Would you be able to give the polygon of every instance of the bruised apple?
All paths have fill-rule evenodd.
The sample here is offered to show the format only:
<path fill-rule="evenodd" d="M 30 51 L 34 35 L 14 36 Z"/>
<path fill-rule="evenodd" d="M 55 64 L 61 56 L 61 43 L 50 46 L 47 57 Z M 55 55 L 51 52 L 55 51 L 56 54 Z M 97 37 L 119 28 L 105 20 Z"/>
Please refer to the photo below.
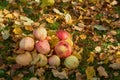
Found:
<path fill-rule="evenodd" d="M 55 53 L 61 58 L 65 58 L 71 55 L 72 51 L 72 49 L 68 42 L 64 40 L 63 40 L 59 42 L 58 42 L 55 47 Z"/>
<path fill-rule="evenodd" d="M 19 44 L 20 49 L 30 51 L 32 51 L 34 47 L 35 42 L 34 44 L 34 39 L 33 39 L 30 37 L 26 37 L 22 39 Z"/>
<path fill-rule="evenodd" d="M 48 40 L 41 40 L 39 41 L 35 44 L 35 46 L 37 51 L 43 54 L 46 54 L 50 52 L 50 46 Z"/>

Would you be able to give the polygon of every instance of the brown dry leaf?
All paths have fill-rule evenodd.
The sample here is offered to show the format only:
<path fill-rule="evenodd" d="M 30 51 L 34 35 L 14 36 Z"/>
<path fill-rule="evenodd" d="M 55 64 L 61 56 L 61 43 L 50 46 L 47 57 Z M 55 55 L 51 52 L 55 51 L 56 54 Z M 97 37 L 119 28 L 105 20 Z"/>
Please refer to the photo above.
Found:
<path fill-rule="evenodd" d="M 15 27 L 13 30 L 14 34 L 18 34 L 18 35 L 22 34 L 22 31 L 20 27 Z"/>
<path fill-rule="evenodd" d="M 68 79 L 68 77 L 66 71 L 64 70 L 61 72 L 57 71 L 59 70 L 52 69 L 52 74 L 53 72 L 54 77 L 57 77 L 61 79 Z"/>
<path fill-rule="evenodd" d="M 120 69 L 120 64 L 118 63 L 112 63 L 114 64 L 110 64 L 109 67 L 116 70 L 116 69 Z"/>
<path fill-rule="evenodd" d="M 42 78 L 43 77 L 45 77 L 43 75 L 45 71 L 43 68 L 39 68 L 41 69 L 37 69 L 35 73 L 35 75 L 36 75 Z"/>
<path fill-rule="evenodd" d="M 115 62 L 120 64 L 120 58 L 116 58 Z"/>
<path fill-rule="evenodd" d="M 31 26 L 25 26 L 25 30 L 33 31 L 33 27 Z"/>
<path fill-rule="evenodd" d="M 103 77 L 108 78 L 108 75 L 104 68 L 105 67 L 99 66 L 97 69 L 98 72 L 100 76 L 105 76 Z"/>
<path fill-rule="evenodd" d="M 119 72 L 114 72 L 113 75 L 115 76 L 119 76 Z"/>
<path fill-rule="evenodd" d="M 93 66 L 88 66 L 85 71 L 87 76 L 87 80 L 91 80 L 94 76 L 96 76 L 95 70 Z"/>
<path fill-rule="evenodd" d="M 120 28 L 120 20 L 118 20 L 114 22 L 110 22 L 112 23 L 110 24 L 112 28 Z"/>
<path fill-rule="evenodd" d="M 14 80 L 21 80 L 23 79 L 18 76 L 15 76 L 11 79 Z M 1 80 L 1 79 L 0 78 L 0 80 Z"/>
<path fill-rule="evenodd" d="M 91 52 L 88 59 L 87 60 L 88 63 L 93 63 L 94 61 L 95 53 Z"/>
<path fill-rule="evenodd" d="M 105 53 L 100 53 L 99 57 L 101 61 L 102 60 L 105 60 L 107 58 L 107 54 Z"/>
<path fill-rule="evenodd" d="M 80 72 L 76 72 L 76 80 L 82 80 L 82 74 Z"/>

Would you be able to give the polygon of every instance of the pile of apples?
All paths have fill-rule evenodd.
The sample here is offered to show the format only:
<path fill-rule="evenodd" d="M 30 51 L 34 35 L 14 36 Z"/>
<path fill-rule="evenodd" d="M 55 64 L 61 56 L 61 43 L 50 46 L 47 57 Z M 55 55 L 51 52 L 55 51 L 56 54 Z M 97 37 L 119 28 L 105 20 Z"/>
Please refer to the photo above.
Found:
<path fill-rule="evenodd" d="M 25 52 L 26 53 L 17 55 L 15 61 L 16 59 L 17 64 L 19 64 L 23 66 L 27 66 L 28 65 L 32 62 L 33 58 L 32 59 L 31 51 L 36 50 L 40 59 L 40 62 L 39 62 L 41 66 L 42 67 L 46 65 L 54 66 L 56 67 L 60 66 L 62 62 L 61 61 L 62 58 L 64 61 L 63 63 L 65 67 L 69 68 L 70 69 L 74 69 L 78 67 L 79 63 L 79 62 L 78 58 L 73 55 L 72 56 L 73 48 L 72 50 L 73 46 L 73 42 L 71 38 L 71 36 L 67 31 L 63 30 L 57 30 L 56 33 L 56 38 L 57 36 L 59 40 L 54 47 L 54 50 L 52 55 L 50 56 L 45 56 L 48 55 L 50 53 L 51 49 L 48 37 L 47 35 L 48 35 L 47 31 L 45 27 L 40 27 L 38 28 L 33 30 L 33 34 L 34 38 L 28 37 L 30 36 L 22 38 L 19 43 L 19 48 L 25 51 Z"/>

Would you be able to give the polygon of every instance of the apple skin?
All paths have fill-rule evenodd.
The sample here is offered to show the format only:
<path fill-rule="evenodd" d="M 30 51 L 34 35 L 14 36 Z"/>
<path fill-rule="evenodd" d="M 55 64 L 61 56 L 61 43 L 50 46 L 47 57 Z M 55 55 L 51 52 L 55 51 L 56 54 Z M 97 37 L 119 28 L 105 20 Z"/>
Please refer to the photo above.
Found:
<path fill-rule="evenodd" d="M 39 40 L 43 40 L 46 39 L 47 35 L 47 31 L 44 27 L 40 27 L 38 28 L 33 30 L 33 34 L 35 38 Z"/>
<path fill-rule="evenodd" d="M 19 44 L 20 49 L 28 51 L 32 51 L 34 48 L 34 43 L 35 45 L 34 41 L 35 40 L 30 37 L 24 37 L 26 38 L 22 38 Z"/>
<path fill-rule="evenodd" d="M 65 58 L 71 55 L 72 52 L 72 48 L 67 41 L 63 40 L 59 42 L 58 42 L 55 47 L 55 53 L 61 58 Z"/>
<path fill-rule="evenodd" d="M 44 54 L 48 54 L 50 51 L 50 45 L 48 41 L 49 40 L 39 40 L 35 45 L 36 50 L 41 53 Z"/>
<path fill-rule="evenodd" d="M 16 59 L 15 57 L 16 63 L 17 63 L 23 66 L 25 66 L 29 65 L 32 60 L 32 57 L 30 53 L 29 52 L 25 52 L 27 53 L 17 55 Z"/>
<path fill-rule="evenodd" d="M 56 32 L 56 36 L 61 40 L 64 40 L 68 38 L 70 35 L 67 31 L 63 30 L 59 30 Z"/>
<path fill-rule="evenodd" d="M 56 55 L 52 55 L 51 58 L 50 56 L 48 60 L 49 64 L 49 65 L 58 67 L 60 64 L 60 58 Z"/>
<path fill-rule="evenodd" d="M 78 58 L 72 55 L 70 56 L 66 58 L 65 57 L 64 64 L 68 69 L 75 69 L 79 66 L 79 62 Z"/>

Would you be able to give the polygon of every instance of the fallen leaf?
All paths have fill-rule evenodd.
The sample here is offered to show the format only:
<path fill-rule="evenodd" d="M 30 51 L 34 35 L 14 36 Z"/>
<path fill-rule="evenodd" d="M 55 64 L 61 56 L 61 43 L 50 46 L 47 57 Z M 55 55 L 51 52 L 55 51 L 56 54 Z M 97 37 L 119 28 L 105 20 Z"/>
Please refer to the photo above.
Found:
<path fill-rule="evenodd" d="M 82 58 L 81 54 L 79 53 L 81 52 L 74 51 L 72 55 L 76 56 L 77 58 L 81 60 Z"/>
<path fill-rule="evenodd" d="M 83 0 L 79 0 L 79 2 L 83 2 Z"/>
<path fill-rule="evenodd" d="M 120 57 L 120 51 L 117 51 L 116 53 L 116 57 Z"/>
<path fill-rule="evenodd" d="M 46 21 L 49 23 L 54 23 L 53 19 L 51 18 L 46 18 Z"/>
<path fill-rule="evenodd" d="M 98 30 L 104 30 L 102 31 L 109 30 L 107 28 L 101 25 L 94 25 L 94 28 Z"/>
<path fill-rule="evenodd" d="M 120 69 L 120 64 L 118 63 L 112 63 L 114 64 L 110 64 L 109 67 L 116 70 L 116 69 Z"/>
<path fill-rule="evenodd" d="M 87 76 L 87 80 L 92 80 L 93 77 L 96 76 L 95 70 L 93 66 L 88 66 L 85 71 Z"/>
<path fill-rule="evenodd" d="M 104 68 L 105 67 L 99 66 L 97 69 L 98 73 L 100 76 L 105 76 L 103 77 L 108 78 L 108 75 Z"/>
<path fill-rule="evenodd" d="M 88 63 L 93 63 L 94 61 L 95 53 L 91 52 L 88 59 L 87 60 Z"/>
<path fill-rule="evenodd" d="M 66 24 L 70 24 L 68 25 L 72 24 L 72 20 L 73 21 L 71 16 L 68 12 L 65 16 L 65 20 Z"/>
<path fill-rule="evenodd" d="M 96 46 L 95 49 L 95 51 L 99 53 L 100 51 L 101 53 L 101 47 L 100 46 Z"/>
<path fill-rule="evenodd" d="M 70 2 L 72 0 L 61 0 L 65 3 L 66 2 Z"/>
<path fill-rule="evenodd" d="M 63 13 L 58 10 L 59 9 L 54 8 L 53 10 L 56 14 L 63 15 L 65 15 Z"/>
<path fill-rule="evenodd" d="M 11 14 L 8 14 L 4 17 L 12 19 L 15 17 Z"/>
<path fill-rule="evenodd" d="M 80 72 L 76 72 L 76 80 L 82 80 L 82 74 Z"/>
<path fill-rule="evenodd" d="M 22 34 L 22 31 L 20 27 L 15 27 L 13 30 L 14 35 L 15 34 L 19 34 L 18 35 Z"/>
<path fill-rule="evenodd" d="M 53 72 L 54 77 L 57 77 L 61 79 L 68 79 L 68 78 L 67 74 L 65 70 L 61 72 L 57 71 L 59 70 L 52 69 L 52 74 Z"/>
<path fill-rule="evenodd" d="M 40 0 L 41 2 L 41 7 L 45 7 L 54 5 L 55 1 L 56 0 Z"/>
<path fill-rule="evenodd" d="M 113 75 L 115 76 L 119 76 L 119 72 L 114 72 Z"/>
<path fill-rule="evenodd" d="M 33 31 L 33 27 L 31 26 L 25 26 L 25 30 Z"/>
<path fill-rule="evenodd" d="M 84 40 L 88 37 L 84 34 L 81 34 L 80 37 L 83 41 Z"/>
<path fill-rule="evenodd" d="M 105 53 L 100 53 L 99 57 L 101 61 L 102 60 L 105 60 L 107 58 L 107 54 Z"/>
<path fill-rule="evenodd" d="M 40 80 L 36 77 L 32 77 L 28 80 Z"/>
<path fill-rule="evenodd" d="M 40 76 L 38 77 L 43 77 L 43 75 L 45 71 L 43 68 L 39 68 L 41 69 L 37 69 L 35 73 L 35 75 Z"/>
<path fill-rule="evenodd" d="M 1 30 L 2 37 L 4 40 L 8 39 L 10 35 L 9 30 L 3 30 L 2 32 Z"/>

